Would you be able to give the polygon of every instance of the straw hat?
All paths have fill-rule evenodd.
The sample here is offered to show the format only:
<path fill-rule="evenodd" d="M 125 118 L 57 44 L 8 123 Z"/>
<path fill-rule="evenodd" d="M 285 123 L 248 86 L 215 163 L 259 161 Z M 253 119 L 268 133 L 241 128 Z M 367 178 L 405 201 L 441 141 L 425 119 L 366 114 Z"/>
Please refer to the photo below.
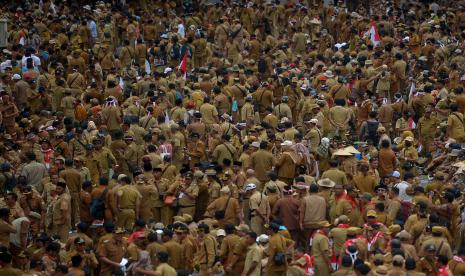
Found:
<path fill-rule="evenodd" d="M 360 152 L 352 146 L 349 146 L 344 149 L 345 150 L 350 153 L 353 154 L 359 154 Z"/>
<path fill-rule="evenodd" d="M 326 178 L 319 180 L 317 183 L 318 185 L 322 187 L 326 187 L 331 188 L 335 186 L 335 182 L 328 178 Z"/>
<path fill-rule="evenodd" d="M 334 156 L 352 156 L 352 153 L 350 152 L 346 149 L 340 149 L 336 151 L 333 155 Z"/>

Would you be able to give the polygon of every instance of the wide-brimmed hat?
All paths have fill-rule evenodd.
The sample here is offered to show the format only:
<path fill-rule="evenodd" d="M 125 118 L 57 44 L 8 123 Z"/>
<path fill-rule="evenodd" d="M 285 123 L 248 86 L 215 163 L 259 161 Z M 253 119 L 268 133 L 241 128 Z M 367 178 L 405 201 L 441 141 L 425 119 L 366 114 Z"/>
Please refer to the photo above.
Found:
<path fill-rule="evenodd" d="M 326 178 L 319 180 L 317 183 L 318 185 L 322 187 L 326 187 L 331 188 L 335 186 L 335 182 L 328 178 Z"/>
<path fill-rule="evenodd" d="M 350 153 L 353 154 L 359 154 L 360 152 L 352 146 L 349 146 L 344 149 L 345 150 Z"/>
<path fill-rule="evenodd" d="M 337 150 L 337 151 L 333 153 L 333 156 L 352 156 L 352 153 L 345 149 L 341 149 Z"/>

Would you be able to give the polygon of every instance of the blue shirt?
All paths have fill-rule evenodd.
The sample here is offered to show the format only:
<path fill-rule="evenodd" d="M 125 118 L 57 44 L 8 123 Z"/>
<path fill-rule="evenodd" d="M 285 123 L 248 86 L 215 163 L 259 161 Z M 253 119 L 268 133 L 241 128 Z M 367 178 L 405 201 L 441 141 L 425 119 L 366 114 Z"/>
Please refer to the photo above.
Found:
<path fill-rule="evenodd" d="M 88 27 L 90 30 L 91 36 L 94 38 L 98 37 L 97 36 L 97 28 L 96 24 L 93 20 L 88 23 Z"/>

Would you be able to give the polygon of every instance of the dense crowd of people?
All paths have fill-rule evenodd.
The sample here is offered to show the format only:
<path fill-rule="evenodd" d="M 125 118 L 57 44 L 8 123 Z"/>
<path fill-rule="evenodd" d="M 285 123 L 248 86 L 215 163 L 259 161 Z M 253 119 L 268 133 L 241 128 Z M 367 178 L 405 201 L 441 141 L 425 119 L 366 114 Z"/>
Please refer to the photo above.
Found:
<path fill-rule="evenodd" d="M 38 1 L 8 1 L 0 8 L 7 25 L 7 41 L 0 54 L 0 275 L 154 275 L 315 276 L 388 275 L 432 276 L 465 275 L 465 146 L 465 55 L 465 1 L 413 1 L 409 0 L 319 1 L 147 1 L 63 1 L 44 0 Z"/>

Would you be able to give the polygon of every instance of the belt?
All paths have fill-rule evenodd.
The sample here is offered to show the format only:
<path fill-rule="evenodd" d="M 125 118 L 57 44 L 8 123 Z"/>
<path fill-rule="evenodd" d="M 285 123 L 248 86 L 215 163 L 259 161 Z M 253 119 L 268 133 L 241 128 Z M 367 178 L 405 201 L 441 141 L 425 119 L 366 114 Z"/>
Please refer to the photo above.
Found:
<path fill-rule="evenodd" d="M 119 208 L 122 210 L 133 210 L 133 212 L 135 208 Z"/>
<path fill-rule="evenodd" d="M 188 206 L 178 206 L 181 208 L 186 208 L 195 207 L 195 205 L 192 205 Z"/>

